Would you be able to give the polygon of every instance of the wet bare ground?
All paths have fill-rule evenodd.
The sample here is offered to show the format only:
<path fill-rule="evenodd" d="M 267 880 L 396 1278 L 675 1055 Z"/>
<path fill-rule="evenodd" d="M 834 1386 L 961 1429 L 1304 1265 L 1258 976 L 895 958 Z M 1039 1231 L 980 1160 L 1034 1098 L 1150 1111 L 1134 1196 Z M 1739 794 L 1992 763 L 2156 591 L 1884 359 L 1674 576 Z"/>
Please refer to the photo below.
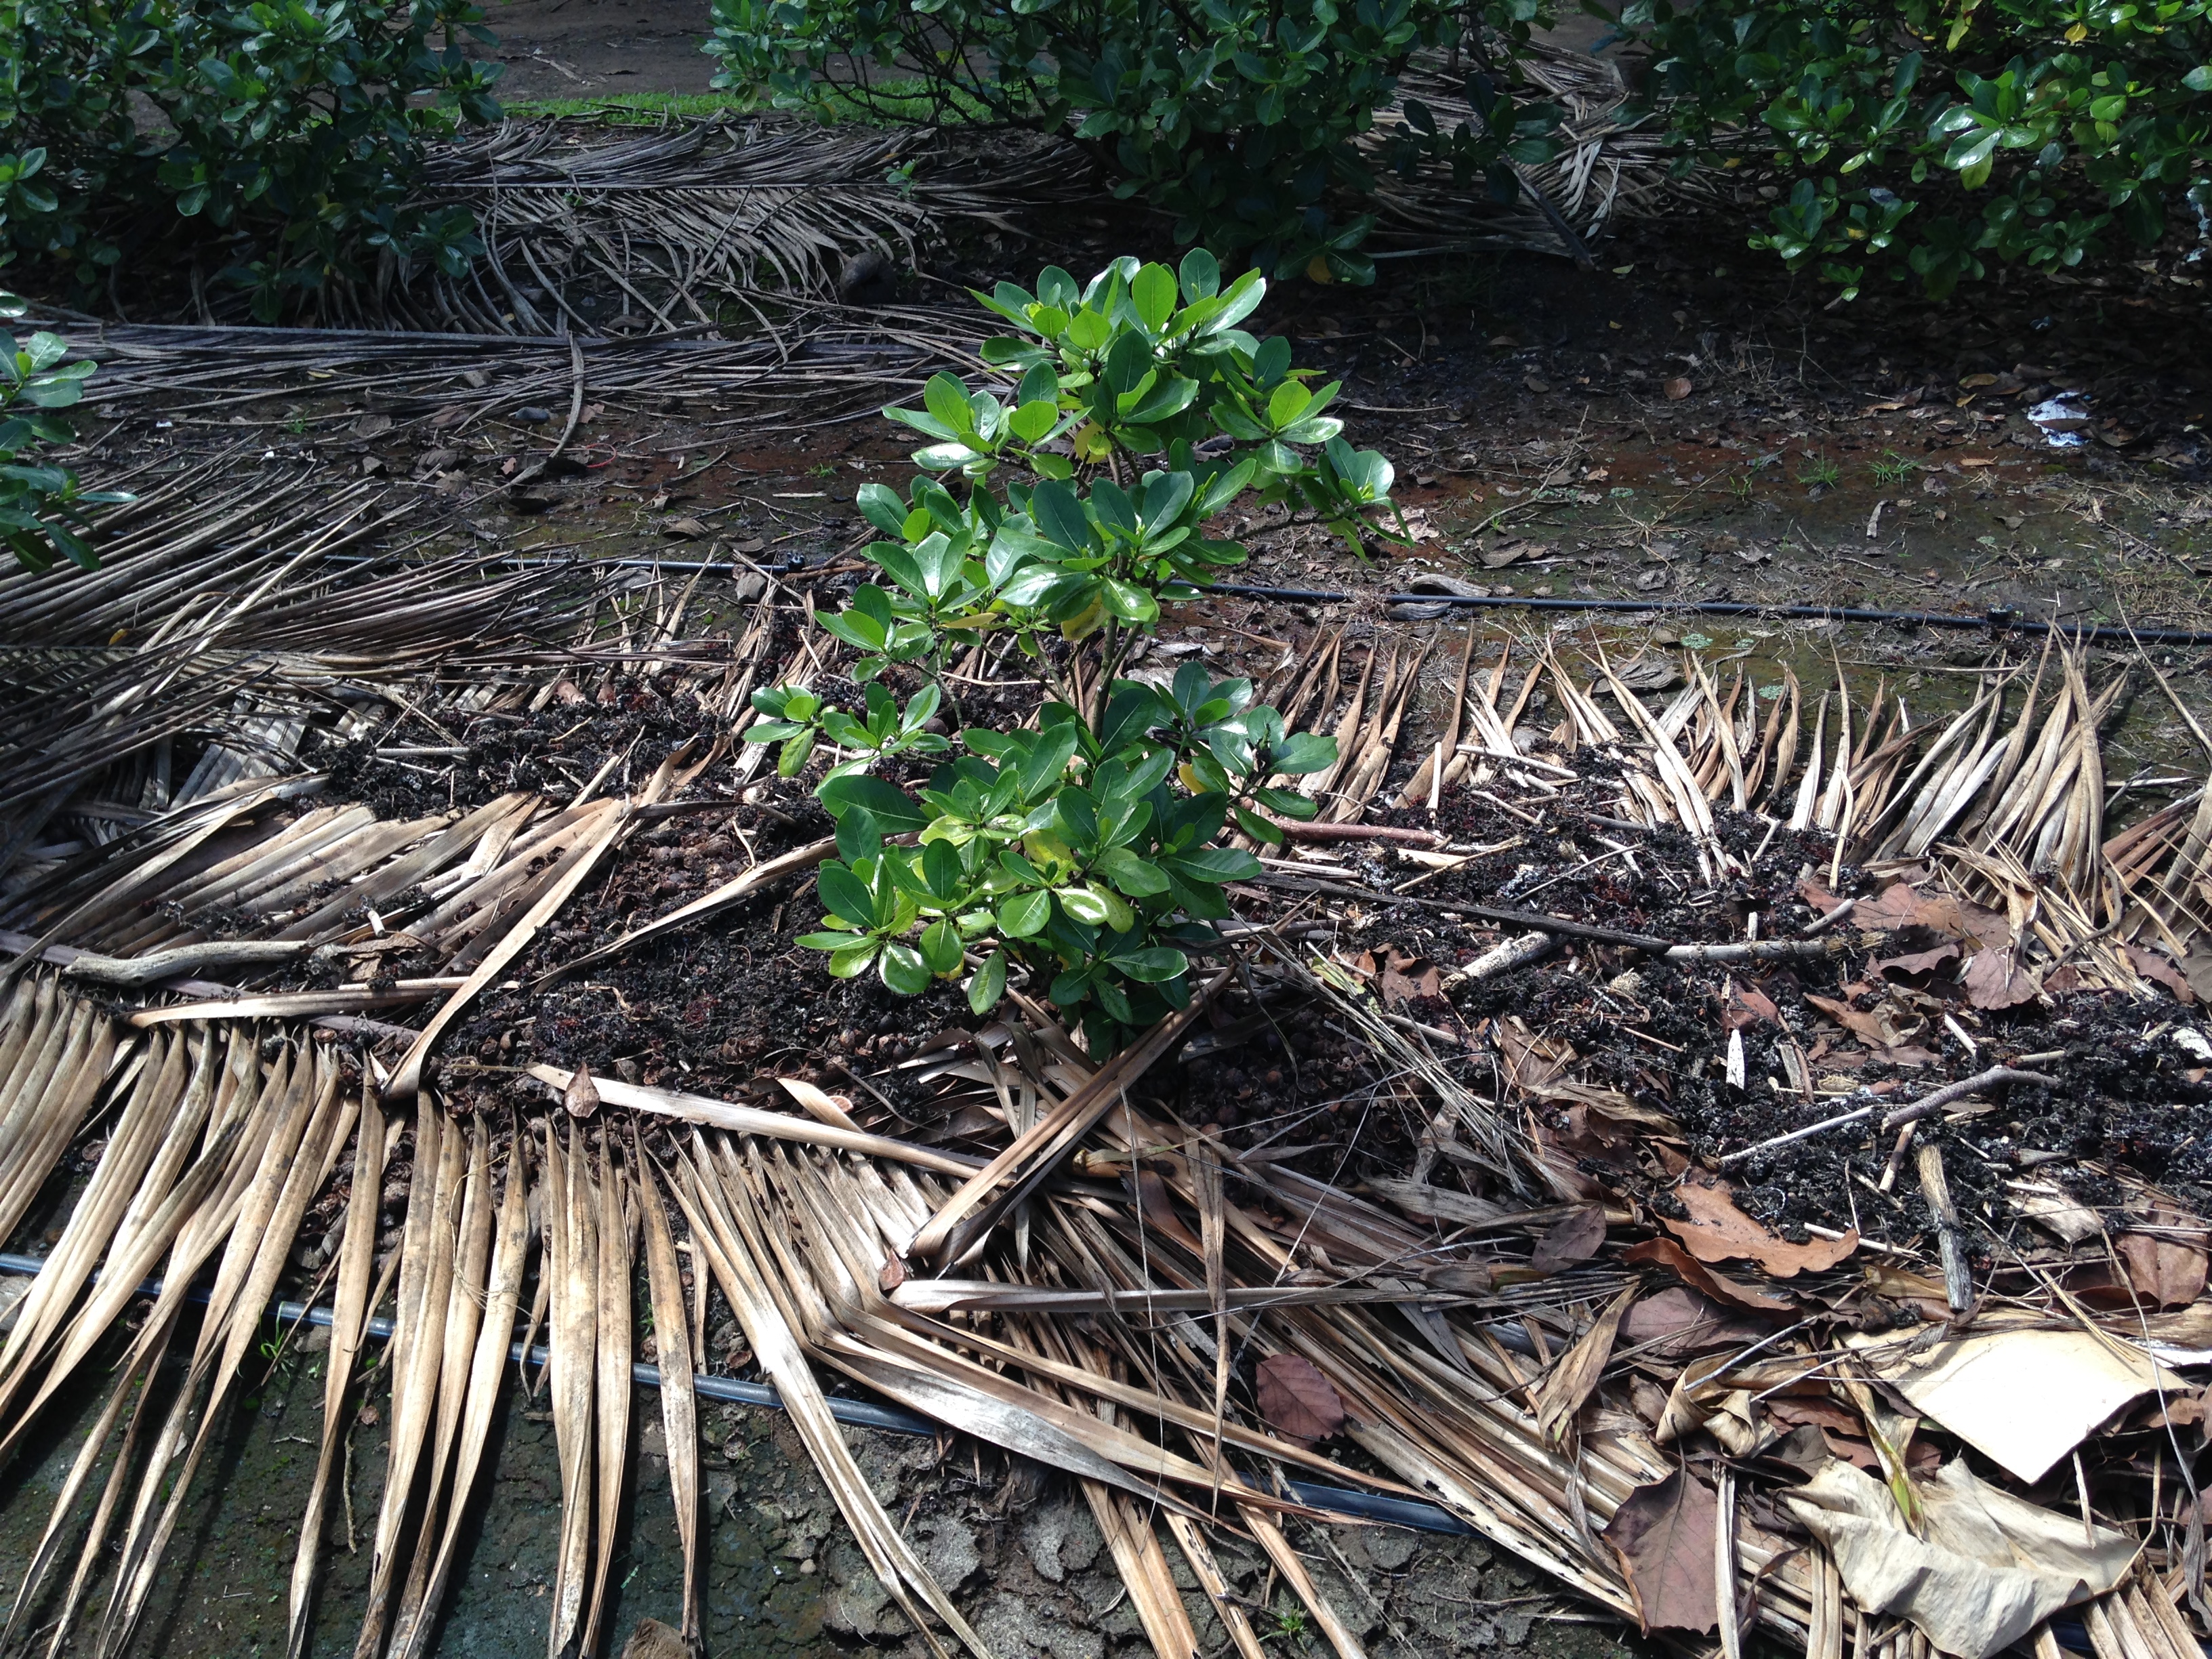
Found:
<path fill-rule="evenodd" d="M 696 94 L 708 92 L 715 64 L 699 49 L 712 24 L 708 0 L 502 0 L 487 9 L 487 22 L 498 44 L 470 48 L 475 55 L 502 64 L 498 96 L 511 102 L 586 98 L 617 100 L 641 93 Z"/>

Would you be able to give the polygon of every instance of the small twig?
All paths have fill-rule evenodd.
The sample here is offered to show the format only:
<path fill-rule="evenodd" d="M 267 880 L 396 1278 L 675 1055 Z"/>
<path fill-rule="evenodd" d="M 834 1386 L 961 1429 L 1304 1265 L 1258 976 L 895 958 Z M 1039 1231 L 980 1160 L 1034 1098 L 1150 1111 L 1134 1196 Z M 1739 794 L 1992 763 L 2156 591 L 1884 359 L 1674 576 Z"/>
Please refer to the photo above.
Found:
<path fill-rule="evenodd" d="M 1917 1156 L 1918 1170 L 1923 1193 L 1936 1219 L 1948 1304 L 1954 1316 L 1964 1316 L 1972 1311 L 1975 1299 L 1971 1265 L 1966 1255 L 1958 1213 L 1949 1192 L 1940 1147 L 1931 1142 L 1920 1145 Z"/>
<path fill-rule="evenodd" d="M 2055 1085 L 2057 1080 L 2044 1074 L 2000 1066 L 1939 1088 L 1921 1099 L 1888 1114 L 1881 1123 L 1884 1132 L 1911 1123 L 1983 1089 L 2002 1084 L 2027 1082 Z M 1757 1155 L 1832 1129 L 1870 1119 L 1876 1107 L 1871 1103 L 1727 1154 L 1718 1160 L 1720 1167 L 1727 1167 Z"/>

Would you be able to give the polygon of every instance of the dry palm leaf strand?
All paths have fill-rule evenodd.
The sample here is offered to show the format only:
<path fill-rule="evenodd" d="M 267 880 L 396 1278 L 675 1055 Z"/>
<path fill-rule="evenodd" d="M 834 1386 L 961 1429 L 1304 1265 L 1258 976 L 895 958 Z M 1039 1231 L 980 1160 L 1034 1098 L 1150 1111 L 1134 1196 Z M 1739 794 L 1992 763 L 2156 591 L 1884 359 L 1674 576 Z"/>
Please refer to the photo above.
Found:
<path fill-rule="evenodd" d="M 1462 722 L 1465 717 L 1468 688 L 1479 630 L 1470 627 L 1462 650 L 1455 690 L 1447 710 L 1445 727 L 1437 744 L 1425 757 L 1395 802 L 1401 808 L 1418 808 L 1428 805 L 1432 793 L 1441 787 L 1440 775 L 1456 754 Z"/>
<path fill-rule="evenodd" d="M 904 1163 L 965 1179 L 977 1169 L 976 1160 L 955 1157 L 907 1142 L 828 1124 L 812 1117 L 768 1111 L 703 1097 L 594 1076 L 590 1081 L 604 1103 L 745 1134 L 812 1143 Z M 557 1094 L 565 1093 L 574 1074 L 553 1066 L 537 1064 L 527 1068 L 530 1075 L 548 1085 Z"/>
<path fill-rule="evenodd" d="M 591 1544 L 592 1435 L 599 1272 L 598 1200 L 586 1164 L 586 1153 L 573 1136 L 566 1153 L 560 1149 L 556 1129 L 548 1121 L 544 1212 L 548 1243 L 547 1268 L 554 1274 L 550 1310 L 550 1400 L 562 1474 L 562 1499 L 549 1639 L 549 1659 L 573 1659 L 578 1649 Z"/>
<path fill-rule="evenodd" d="M 467 1401 L 478 1328 L 487 1299 L 492 1215 L 490 1156 L 484 1120 L 479 1115 L 471 1127 L 453 1267 L 453 1282 L 445 1318 L 432 1450 L 428 1463 L 422 1514 L 391 1642 L 395 1651 L 408 1649 L 424 1616 L 428 1578 L 442 1516 L 459 1498 L 447 1487 L 450 1460 Z"/>
<path fill-rule="evenodd" d="M 593 804 L 576 843 L 553 868 L 547 888 L 530 909 L 509 928 L 430 1020 L 395 1071 L 386 1088 L 387 1096 L 404 1096 L 417 1089 L 423 1063 L 440 1036 L 472 998 L 529 945 L 539 929 L 562 908 L 623 833 L 630 820 L 623 803 L 607 801 Z"/>
<path fill-rule="evenodd" d="M 246 1128 L 242 1120 L 235 1117 L 221 1126 L 204 1151 L 125 1244 L 112 1249 L 94 1293 L 60 1334 L 60 1346 L 37 1392 L 0 1438 L 0 1459 L 5 1459 L 40 1410 L 108 1332 L 161 1257 L 178 1246 L 146 1329 L 152 1332 L 184 1298 L 185 1288 L 211 1252 L 214 1240 L 203 1240 L 196 1222 L 201 1209 L 222 1181 Z M 4 1412 L 9 1398 L 28 1378 L 27 1363 L 0 1388 L 0 1412 Z"/>
<path fill-rule="evenodd" d="M 102 1160 L 52 1253 L 19 1306 L 9 1358 L 19 1351 L 18 1341 L 37 1348 L 82 1285 L 119 1221 L 122 1202 L 143 1176 L 184 1087 L 185 1045 L 181 1040 L 166 1045 L 167 1052 L 143 1071 Z M 58 1497 L 0 1638 L 0 1649 L 9 1645 L 24 1613 L 35 1603 L 44 1579 L 64 1539 L 65 1523 L 132 1390 L 133 1376 L 127 1370 L 121 1374 L 99 1421 L 87 1438 Z"/>
<path fill-rule="evenodd" d="M 495 1413 L 504 1364 L 529 1259 L 530 1234 L 526 1144 L 519 1135 L 511 1146 L 490 1262 L 483 1316 L 477 1330 L 443 1531 L 413 1625 L 404 1641 L 394 1644 L 394 1659 L 419 1659 L 431 1636 L 458 1553 L 466 1512 Z"/>
<path fill-rule="evenodd" d="M 1138 1042 L 1113 1057 L 1085 1084 L 954 1193 L 912 1242 L 910 1252 L 925 1258 L 958 1261 L 969 1243 L 987 1233 L 1002 1212 L 1028 1194 L 1070 1150 L 1202 1013 L 1234 971 L 1224 968 L 1193 996 L 1188 1006 L 1159 1024 Z"/>
<path fill-rule="evenodd" d="M 760 1364 L 777 1388 L 797 1430 L 878 1578 L 928 1644 L 940 1656 L 945 1649 L 914 1600 L 918 1595 L 977 1659 L 988 1659 L 988 1650 L 892 1524 L 851 1456 L 783 1310 L 778 1307 L 763 1260 L 754 1253 L 750 1211 L 741 1188 L 732 1189 L 708 1174 L 702 1152 L 674 1189 L 684 1206 L 695 1243 L 702 1243 Z"/>
<path fill-rule="evenodd" d="M 191 1077 L 181 1096 L 163 1095 L 150 1101 L 148 1128 L 160 1127 L 162 1139 L 150 1167 L 135 1182 L 99 1182 L 98 1202 L 90 1189 L 34 1283 L 0 1359 L 0 1421 L 5 1421 L 6 1404 L 62 1329 L 62 1323 L 103 1256 L 112 1263 L 130 1260 L 133 1243 L 160 1209 L 193 1158 L 194 1145 L 227 1079 L 229 1058 L 226 1034 L 200 1034 Z M 95 1293 L 94 1304 L 112 1310 L 125 1305 L 111 1273 L 100 1280 L 106 1297 Z M 118 1159 L 118 1177 L 129 1164 Z M 190 1046 L 180 1039 L 176 1053 Z"/>
<path fill-rule="evenodd" d="M 129 1644 L 212 1431 L 219 1420 L 221 1405 L 251 1350 L 306 1212 L 319 1183 L 324 1150 L 330 1139 L 343 1137 L 350 1128 L 352 1102 L 339 1104 L 336 1060 L 325 1049 L 315 1055 L 312 1075 L 305 1054 L 295 1067 L 294 1107 L 263 1154 L 261 1171 L 230 1234 L 243 1267 L 234 1276 L 220 1269 L 203 1334 L 220 1325 L 226 1328 L 223 1351 L 212 1363 L 210 1389 L 191 1449 L 176 1474 L 164 1514 L 143 1556 L 131 1595 L 117 1624 L 117 1650 Z M 289 1126 L 305 1107 L 304 1122 L 296 1135 Z M 192 1379 L 188 1377 L 185 1393 L 192 1393 Z M 234 1259 L 227 1250 L 224 1268 Z"/>
<path fill-rule="evenodd" d="M 207 1062 L 213 1045 L 204 1039 L 199 1045 L 200 1066 L 191 1069 L 185 1040 L 156 1037 L 89 1183 L 37 1275 L 18 1304 L 4 1349 L 0 1347 L 0 1376 L 4 1376 L 25 1349 L 40 1349 L 86 1283 L 113 1238 L 132 1195 L 138 1192 L 173 1121 L 191 1111 L 185 1100 L 191 1087 L 213 1088 Z"/>
<path fill-rule="evenodd" d="M 683 1285 L 666 1208 L 659 1189 L 660 1178 L 643 1156 L 633 1133 L 633 1148 L 653 1318 L 653 1331 L 671 1491 L 684 1562 L 684 1593 L 681 1632 L 687 1646 L 696 1651 L 702 1639 L 699 1589 L 700 1479 L 696 1400 Z M 694 1271 L 702 1285 L 708 1278 L 704 1262 L 695 1262 Z"/>
<path fill-rule="evenodd" d="M 371 1310 L 368 1299 L 387 1138 L 380 1098 L 372 1082 L 364 1076 L 362 1105 L 358 1126 L 344 1232 L 340 1249 L 323 1406 L 324 1416 L 317 1466 L 301 1524 L 289 1588 L 286 1659 L 301 1659 L 308 1638 L 315 1578 L 320 1560 L 325 1512 L 337 1455 L 350 1423 L 346 1398 Z"/>
<path fill-rule="evenodd" d="M 155 1513 L 167 1466 L 185 1449 L 187 1422 L 222 1321 L 218 1316 L 203 1322 L 185 1384 L 172 1398 L 147 1468 L 140 1474 L 137 1495 L 121 1540 L 120 1555 L 94 1650 L 103 1659 L 128 1640 L 138 1569 L 162 1522 Z M 281 1050 L 271 1069 L 269 1088 L 248 1104 L 222 1181 L 207 1202 L 188 1221 L 178 1245 L 178 1254 L 203 1260 L 228 1240 L 218 1275 L 218 1283 L 236 1261 L 238 1236 L 232 1224 L 246 1196 L 262 1184 L 260 1152 L 272 1133 L 280 1133 L 297 1121 L 297 1112 L 286 1109 L 286 1103 L 295 1101 L 291 1052 Z"/>
<path fill-rule="evenodd" d="M 629 1425 L 633 1355 L 631 1237 L 634 1217 L 626 1177 L 611 1144 L 605 1144 L 600 1157 L 596 1370 L 597 1517 L 594 1571 L 584 1621 L 581 1652 L 598 1652 L 607 1584 L 620 1522 Z"/>
<path fill-rule="evenodd" d="M 385 1646 L 406 1520 L 411 1507 L 426 1442 L 434 1425 L 449 1304 L 454 1291 L 454 1266 L 465 1171 L 465 1142 L 460 1130 L 425 1092 L 417 1096 L 414 1179 L 402 1247 L 416 1259 L 402 1262 L 399 1310 L 392 1356 L 391 1437 L 386 1475 L 376 1526 L 366 1609 L 355 1650 L 356 1659 L 376 1659 Z"/>
<path fill-rule="evenodd" d="M 909 1333 L 923 1328 L 890 1323 L 872 1310 L 871 1264 L 866 1244 L 855 1247 L 835 1215 L 836 1200 L 809 1177 L 811 1164 L 781 1155 L 771 1164 L 752 1146 L 756 1176 L 786 1200 L 786 1227 L 764 1232 L 760 1244 L 775 1258 L 787 1318 L 813 1356 L 927 1416 L 1018 1454 L 1129 1490 L 1150 1504 L 1182 1504 L 1152 1483 L 1162 1478 L 1202 1481 L 1205 1473 L 1144 1441 L 949 1352 L 918 1340 Z M 724 1179 L 746 1181 L 725 1164 Z M 830 1245 L 827 1252 L 809 1248 L 818 1237 Z"/>

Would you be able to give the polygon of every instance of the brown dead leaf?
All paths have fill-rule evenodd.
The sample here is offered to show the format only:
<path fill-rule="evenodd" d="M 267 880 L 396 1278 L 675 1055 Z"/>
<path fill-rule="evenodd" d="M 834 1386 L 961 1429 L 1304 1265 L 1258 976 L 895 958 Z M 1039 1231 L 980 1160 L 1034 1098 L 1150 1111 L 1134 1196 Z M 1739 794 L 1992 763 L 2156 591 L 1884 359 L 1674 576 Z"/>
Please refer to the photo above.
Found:
<path fill-rule="evenodd" d="M 2166 988 L 2184 1004 L 2192 1003 L 2197 1000 L 2195 992 L 2189 980 L 2171 957 L 2130 942 L 2123 947 L 2135 969 L 2145 978 Z"/>
<path fill-rule="evenodd" d="M 1796 891 L 1819 915 L 1826 915 L 1845 901 L 1830 891 L 1818 880 L 1811 877 L 1806 877 L 1798 883 Z"/>
<path fill-rule="evenodd" d="M 1538 1421 L 1546 1439 L 1555 1444 L 1564 1443 L 1567 1431 L 1598 1383 L 1611 1357 L 1622 1319 L 1635 1297 L 1636 1286 L 1632 1284 L 1617 1296 L 1561 1360 L 1539 1391 L 1536 1403 Z"/>
<path fill-rule="evenodd" d="M 1731 1188 L 1723 1181 L 1708 1184 L 1692 1179 L 1676 1188 L 1676 1195 L 1690 1212 L 1687 1221 L 1662 1218 L 1662 1224 L 1701 1261 L 1713 1262 L 1737 1260 L 1751 1261 L 1776 1278 L 1789 1279 L 1806 1270 L 1820 1271 L 1832 1267 L 1856 1250 L 1859 1237 L 1855 1231 L 1838 1240 L 1814 1239 L 1803 1245 L 1792 1244 L 1743 1212 L 1734 1202 Z"/>
<path fill-rule="evenodd" d="M 1257 1366 L 1259 1404 L 1267 1423 L 1286 1437 L 1305 1446 L 1338 1433 L 1346 1418 L 1342 1400 L 1324 1375 L 1304 1357 L 1287 1352 L 1269 1356 Z"/>
<path fill-rule="evenodd" d="M 1902 1036 L 1881 1011 L 1861 1012 L 1842 999 L 1807 994 L 1806 1001 L 1826 1013 L 1870 1047 L 1887 1049 L 1899 1042 Z"/>
<path fill-rule="evenodd" d="M 2208 1259 L 2201 1223 L 2162 1203 L 2154 1206 L 2149 1223 L 2161 1230 L 2156 1233 L 2130 1231 L 2116 1241 L 2116 1249 L 2126 1269 L 2128 1279 L 2137 1292 L 2164 1307 L 2181 1306 L 2195 1301 L 2207 1283 Z"/>
<path fill-rule="evenodd" d="M 661 526 L 662 534 L 672 539 L 702 539 L 712 534 L 709 526 L 698 518 L 687 516 L 666 520 Z"/>
<path fill-rule="evenodd" d="M 1593 1257 L 1604 1244 L 1607 1222 L 1602 1210 L 1595 1206 L 1579 1208 L 1556 1224 L 1537 1242 L 1530 1265 L 1547 1275 Z"/>
<path fill-rule="evenodd" d="M 1440 972 L 1435 964 L 1426 959 L 1405 957 L 1394 946 L 1389 948 L 1388 958 L 1380 975 L 1380 992 L 1386 1006 L 1399 1006 L 1419 999 L 1432 999 L 1441 995 Z"/>
<path fill-rule="evenodd" d="M 2177 1399 L 2166 1399 L 2165 1404 L 2166 1420 L 2179 1425 L 2204 1423 L 2208 1416 L 2208 1395 L 2212 1395 L 2212 1387 Z"/>
<path fill-rule="evenodd" d="M 1667 1628 L 1705 1633 L 1717 1623 L 1715 1567 L 1718 1506 L 1714 1489 L 1686 1471 L 1679 1469 L 1658 1484 L 1638 1487 L 1620 1508 L 1602 1534 L 1619 1555 L 1636 1598 L 1644 1629 Z"/>
<path fill-rule="evenodd" d="M 1680 1358 L 1719 1348 L 1744 1346 L 1768 1334 L 1769 1326 L 1730 1311 L 1714 1300 L 1684 1286 L 1669 1286 L 1636 1303 L 1628 1311 L 1620 1331 L 1621 1340 L 1646 1357 L 1662 1360 Z"/>
<path fill-rule="evenodd" d="M 1755 985 L 1731 983 L 1725 1024 L 1729 1030 L 1742 1029 L 1762 1020 L 1780 1026 L 1782 1023 L 1778 1008 L 1770 997 Z"/>
<path fill-rule="evenodd" d="M 1955 937 L 1964 929 L 1957 900 L 1943 896 L 1929 898 L 1908 884 L 1897 881 L 1871 899 L 1862 899 L 1850 915 L 1852 923 L 1866 930 L 1893 931 L 1912 927 L 1929 927 L 1936 932 Z"/>
<path fill-rule="evenodd" d="M 1859 1415 L 1832 1397 L 1784 1395 L 1769 1397 L 1761 1403 L 1767 1418 L 1784 1427 L 1810 1425 L 1858 1437 L 1866 1432 Z"/>
<path fill-rule="evenodd" d="M 589 1118 L 598 1111 L 602 1101 L 586 1065 L 580 1061 L 562 1094 L 562 1103 L 570 1113 L 578 1118 Z"/>
<path fill-rule="evenodd" d="M 1531 1034 L 1518 1018 L 1498 1020 L 1492 1033 L 1507 1063 L 1513 1082 L 1523 1091 L 1538 1091 L 1553 1081 L 1578 1057 L 1572 1047 L 1559 1038 Z"/>
<path fill-rule="evenodd" d="M 1962 977 L 1970 1004 L 1978 1010 L 2002 1010 L 2034 1000 L 2041 990 L 2040 981 L 2033 972 L 2018 963 L 2011 945 L 1984 947 L 1966 959 Z"/>
<path fill-rule="evenodd" d="M 1622 1258 L 1627 1266 L 1658 1265 L 1672 1271 L 1687 1285 L 1717 1301 L 1756 1313 L 1787 1313 L 1796 1305 L 1785 1297 L 1772 1296 L 1730 1278 L 1699 1261 L 1680 1245 L 1670 1239 L 1655 1237 L 1633 1245 Z"/>
<path fill-rule="evenodd" d="M 1945 1287 L 1941 1279 L 1906 1272 L 1876 1262 L 1862 1267 L 1863 1281 L 1867 1291 L 1881 1298 L 1913 1309 L 1925 1321 L 1941 1321 L 1949 1317 Z"/>
<path fill-rule="evenodd" d="M 883 1293 L 888 1296 L 907 1280 L 908 1273 L 904 1261 L 894 1254 L 887 1255 L 878 1275 L 878 1285 Z"/>
<path fill-rule="evenodd" d="M 1926 951 L 1875 960 L 1869 965 L 1870 972 L 1881 973 L 1893 969 L 1903 974 L 1917 974 L 1929 972 L 1961 956 L 1961 946 L 1957 941 L 1949 941 Z"/>

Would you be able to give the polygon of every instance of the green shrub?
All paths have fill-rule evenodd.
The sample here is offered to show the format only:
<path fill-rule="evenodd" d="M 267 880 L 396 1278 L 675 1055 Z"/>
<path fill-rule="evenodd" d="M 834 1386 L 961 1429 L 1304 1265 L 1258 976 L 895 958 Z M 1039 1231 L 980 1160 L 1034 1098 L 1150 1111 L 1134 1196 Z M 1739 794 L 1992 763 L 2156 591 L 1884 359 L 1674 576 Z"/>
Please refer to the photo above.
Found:
<path fill-rule="evenodd" d="M 1505 52 L 1504 68 L 1470 76 L 1468 94 L 1481 117 L 1444 132 L 1424 108 L 1407 106 L 1413 126 L 1388 149 L 1386 164 L 1407 169 L 1435 160 L 1510 201 L 1517 186 L 1509 162 L 1547 160 L 1557 109 L 1515 99 L 1510 51 L 1550 15 L 1547 0 L 1484 0 L 1475 6 L 1438 0 L 1212 0 L 1168 6 L 1144 0 L 714 0 L 714 31 L 705 46 L 722 64 L 714 83 L 798 106 L 833 96 L 866 107 L 872 97 L 868 66 L 921 76 L 941 120 L 984 112 L 995 119 L 1066 130 L 1098 145 L 1123 177 L 1120 189 L 1175 216 L 1176 240 L 1251 256 L 1272 273 L 1365 282 L 1372 266 L 1357 250 L 1371 221 L 1342 215 L 1331 196 L 1358 195 L 1374 179 L 1352 144 L 1389 100 L 1409 55 L 1420 48 L 1490 42 Z"/>
<path fill-rule="evenodd" d="M 1790 183 L 1753 242 L 1854 294 L 1878 264 L 1899 279 L 1911 272 L 1937 297 L 1985 273 L 1988 259 L 2055 271 L 2123 243 L 2148 248 L 2177 223 L 2206 240 L 2212 223 L 2212 0 L 2136 0 L 2111 6 L 2084 0 L 1740 0 L 1727 5 L 1634 0 L 1620 21 L 1650 46 L 1658 91 L 1689 156 L 1723 161 L 1718 143 L 1730 127 L 1751 127 Z"/>
<path fill-rule="evenodd" d="M 96 557 L 82 534 L 82 505 L 128 501 L 124 493 L 82 491 L 69 471 L 37 461 L 34 450 L 40 444 L 69 442 L 76 434 L 65 422 L 50 412 L 76 404 L 97 365 L 88 361 L 64 364 L 67 343 L 52 333 L 39 331 L 20 344 L 12 334 L 0 330 L 0 538 L 21 565 L 35 571 L 49 568 L 57 552 L 86 569 L 96 567 Z M 27 308 L 19 297 L 0 292 L 0 319 L 19 318 Z"/>
<path fill-rule="evenodd" d="M 304 294 L 359 270 L 382 251 L 434 259 L 457 275 L 477 249 L 465 210 L 408 205 L 424 143 L 459 118 L 481 123 L 498 117 L 489 89 L 500 68 L 468 62 L 458 44 L 464 34 L 489 40 L 471 0 L 11 0 L 0 58 L 0 253 L 58 268 L 88 289 L 133 246 L 173 229 L 179 215 L 218 233 L 243 233 L 246 250 L 228 274 L 252 287 L 257 313 L 273 320 Z"/>
<path fill-rule="evenodd" d="M 1157 624 L 1161 600 L 1184 598 L 1247 556 L 1206 526 L 1234 507 L 1278 503 L 1329 522 L 1357 552 L 1392 508 L 1390 463 L 1348 447 L 1328 407 L 1338 386 L 1310 387 L 1284 339 L 1259 340 L 1241 328 L 1267 287 L 1256 270 L 1222 289 L 1214 258 L 1194 250 L 1176 271 L 1123 258 L 1084 286 L 1057 268 L 1044 271 L 1035 295 L 1006 283 L 983 301 L 1020 331 L 986 345 L 1001 389 L 974 393 L 948 374 L 932 379 L 921 408 L 884 411 L 929 440 L 908 495 L 868 484 L 858 506 L 885 538 L 866 550 L 883 576 L 820 624 L 858 652 L 865 706 L 844 710 L 795 685 L 761 690 L 748 741 L 780 744 L 780 771 L 799 773 L 825 740 L 840 752 L 816 792 L 836 819 L 840 859 L 821 868 L 824 928 L 804 939 L 842 977 L 875 969 L 889 988 L 908 994 L 969 969 L 969 1000 L 978 1013 L 996 1005 L 1013 964 L 1027 969 L 1103 1053 L 1188 1000 L 1189 953 L 1217 946 L 1212 923 L 1230 914 L 1222 885 L 1260 872 L 1252 854 L 1219 844 L 1232 823 L 1261 843 L 1281 842 L 1277 819 L 1312 817 L 1317 803 L 1279 781 L 1325 769 L 1336 757 L 1332 738 L 1288 733 L 1243 678 L 1215 683 L 1200 664 L 1185 664 L 1165 688 L 1121 677 L 1132 649 Z M 1009 635 L 1051 690 L 1032 729 L 960 727 L 951 657 L 990 633 Z M 918 793 L 877 773 L 915 757 L 940 761 Z M 893 675 L 919 686 L 902 702 L 883 682 Z"/>

